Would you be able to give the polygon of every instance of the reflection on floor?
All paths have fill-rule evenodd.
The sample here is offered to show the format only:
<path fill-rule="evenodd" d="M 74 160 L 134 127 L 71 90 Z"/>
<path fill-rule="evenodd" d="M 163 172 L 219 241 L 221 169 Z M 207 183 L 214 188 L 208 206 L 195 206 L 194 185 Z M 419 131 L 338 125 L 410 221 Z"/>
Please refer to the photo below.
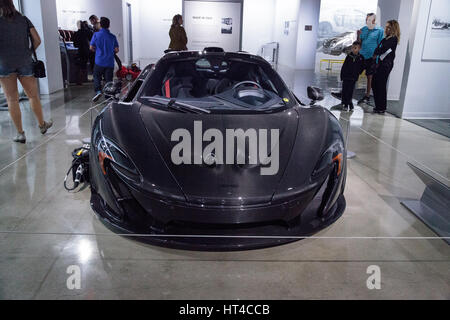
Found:
<path fill-rule="evenodd" d="M 425 187 L 406 165 L 407 160 L 414 163 L 448 185 L 450 177 L 450 140 L 411 123 L 394 117 L 369 114 L 359 107 L 352 113 L 333 110 L 348 134 L 348 147 L 358 155 L 350 161 L 346 194 L 348 206 L 344 216 L 337 223 L 317 235 L 321 239 L 311 239 L 276 248 L 246 252 L 222 253 L 190 252 L 152 247 L 116 236 L 104 227 L 93 215 L 89 205 L 89 190 L 72 194 L 66 192 L 61 185 L 71 159 L 70 153 L 90 132 L 89 98 L 93 95 L 91 87 L 74 87 L 44 99 L 45 116 L 54 118 L 55 126 L 47 136 L 41 136 L 26 102 L 22 103 L 24 123 L 29 141 L 26 145 L 12 144 L 11 139 L 15 132 L 7 113 L 0 113 L 0 299 L 30 298 L 35 299 L 102 299 L 154 298 L 167 299 L 295 299 L 308 298 L 343 299 L 347 298 L 388 299 L 411 298 L 450 299 L 450 247 L 439 239 L 429 239 L 436 235 L 399 203 L 401 198 L 419 198 Z M 281 73 L 296 94 L 304 98 L 307 86 L 313 84 L 324 88 L 326 93 L 338 86 L 337 79 L 311 73 L 287 71 Z M 367 290 L 367 268 L 374 264 L 381 268 L 382 290 Z M 82 268 L 81 290 L 69 290 L 66 285 L 68 268 L 74 265 Z M 331 108 L 339 102 L 328 95 L 322 105 Z"/>
<path fill-rule="evenodd" d="M 434 132 L 442 135 L 448 138 L 450 138 L 450 119 L 409 119 L 407 120 L 411 122 Z"/>

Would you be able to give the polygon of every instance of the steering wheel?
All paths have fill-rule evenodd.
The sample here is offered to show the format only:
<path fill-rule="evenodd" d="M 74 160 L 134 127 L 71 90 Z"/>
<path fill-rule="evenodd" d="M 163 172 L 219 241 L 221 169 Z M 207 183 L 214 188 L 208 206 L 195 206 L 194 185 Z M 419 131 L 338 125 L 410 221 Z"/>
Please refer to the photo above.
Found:
<path fill-rule="evenodd" d="M 259 89 L 263 90 L 262 86 L 259 84 L 253 81 L 243 81 L 238 83 L 233 87 L 233 91 L 234 91 L 238 88 L 243 85 L 249 84 L 250 85 L 254 85 L 258 87 Z"/>

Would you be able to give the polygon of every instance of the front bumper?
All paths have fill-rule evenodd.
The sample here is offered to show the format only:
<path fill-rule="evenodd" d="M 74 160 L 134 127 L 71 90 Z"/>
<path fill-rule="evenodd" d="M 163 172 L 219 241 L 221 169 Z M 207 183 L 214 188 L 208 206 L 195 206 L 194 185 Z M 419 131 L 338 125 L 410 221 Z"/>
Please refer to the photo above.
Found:
<path fill-rule="evenodd" d="M 129 236 L 134 239 L 156 245 L 187 250 L 220 251 L 249 250 L 280 245 L 300 240 L 304 237 L 310 236 L 334 223 L 344 212 L 346 205 L 345 199 L 341 192 L 342 188 L 342 180 L 334 193 L 339 193 L 336 203 L 321 214 L 325 197 L 330 197 L 326 192 L 328 179 L 320 186 L 311 187 L 293 199 L 275 204 L 265 204 L 253 206 L 237 207 L 203 207 L 186 203 L 176 203 L 146 194 L 127 185 L 120 179 L 114 182 L 107 182 L 105 178 L 95 183 L 98 188 L 101 183 L 100 192 L 92 188 L 91 206 L 103 223 L 114 232 Z M 105 197 L 111 199 L 118 192 L 113 190 L 114 186 L 123 193 L 126 188 L 128 193 L 120 204 L 116 202 L 115 208 L 121 207 L 121 212 L 109 205 L 100 194 L 110 190 Z"/>
<path fill-rule="evenodd" d="M 203 251 L 231 251 L 259 249 L 276 246 L 298 241 L 310 236 L 331 225 L 341 217 L 346 207 L 345 197 L 341 195 L 328 215 L 324 218 L 317 217 L 317 212 L 314 207 L 319 204 L 314 200 L 302 214 L 299 223 L 291 227 L 274 224 L 266 225 L 251 224 L 239 226 L 224 226 L 210 225 L 210 229 L 206 226 L 188 224 L 172 225 L 166 228 L 163 234 L 153 230 L 143 234 L 136 231 L 140 228 L 132 228 L 128 225 L 121 224 L 111 218 L 107 210 L 103 205 L 102 200 L 97 194 L 93 194 L 91 200 L 92 208 L 104 225 L 114 232 L 149 244 L 176 249 Z"/>

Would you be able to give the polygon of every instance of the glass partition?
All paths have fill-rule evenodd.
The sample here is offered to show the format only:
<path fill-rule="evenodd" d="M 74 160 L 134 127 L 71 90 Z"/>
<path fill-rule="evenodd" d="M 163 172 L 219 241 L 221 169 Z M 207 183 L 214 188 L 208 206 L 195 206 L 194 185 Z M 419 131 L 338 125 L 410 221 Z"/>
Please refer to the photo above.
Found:
<path fill-rule="evenodd" d="M 322 0 L 321 5 L 319 23 L 317 51 L 317 65 L 316 69 L 319 71 L 334 72 L 339 72 L 347 51 L 351 45 L 357 38 L 357 30 L 361 29 L 366 23 L 366 17 L 368 13 L 377 13 L 377 8 L 378 0 L 369 0 L 365 1 L 351 0 L 334 1 L 332 0 Z"/>

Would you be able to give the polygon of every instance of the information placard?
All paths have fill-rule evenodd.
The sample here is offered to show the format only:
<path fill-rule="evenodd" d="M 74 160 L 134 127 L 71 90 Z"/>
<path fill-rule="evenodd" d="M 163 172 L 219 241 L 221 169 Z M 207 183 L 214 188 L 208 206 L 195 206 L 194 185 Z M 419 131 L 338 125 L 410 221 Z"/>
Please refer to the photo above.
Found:
<path fill-rule="evenodd" d="M 187 34 L 189 40 L 188 45 L 188 50 L 202 50 L 206 47 L 220 47 L 227 51 L 235 52 L 240 50 L 241 35 L 242 11 L 242 4 L 238 2 L 187 1 L 184 1 L 184 24 Z"/>

